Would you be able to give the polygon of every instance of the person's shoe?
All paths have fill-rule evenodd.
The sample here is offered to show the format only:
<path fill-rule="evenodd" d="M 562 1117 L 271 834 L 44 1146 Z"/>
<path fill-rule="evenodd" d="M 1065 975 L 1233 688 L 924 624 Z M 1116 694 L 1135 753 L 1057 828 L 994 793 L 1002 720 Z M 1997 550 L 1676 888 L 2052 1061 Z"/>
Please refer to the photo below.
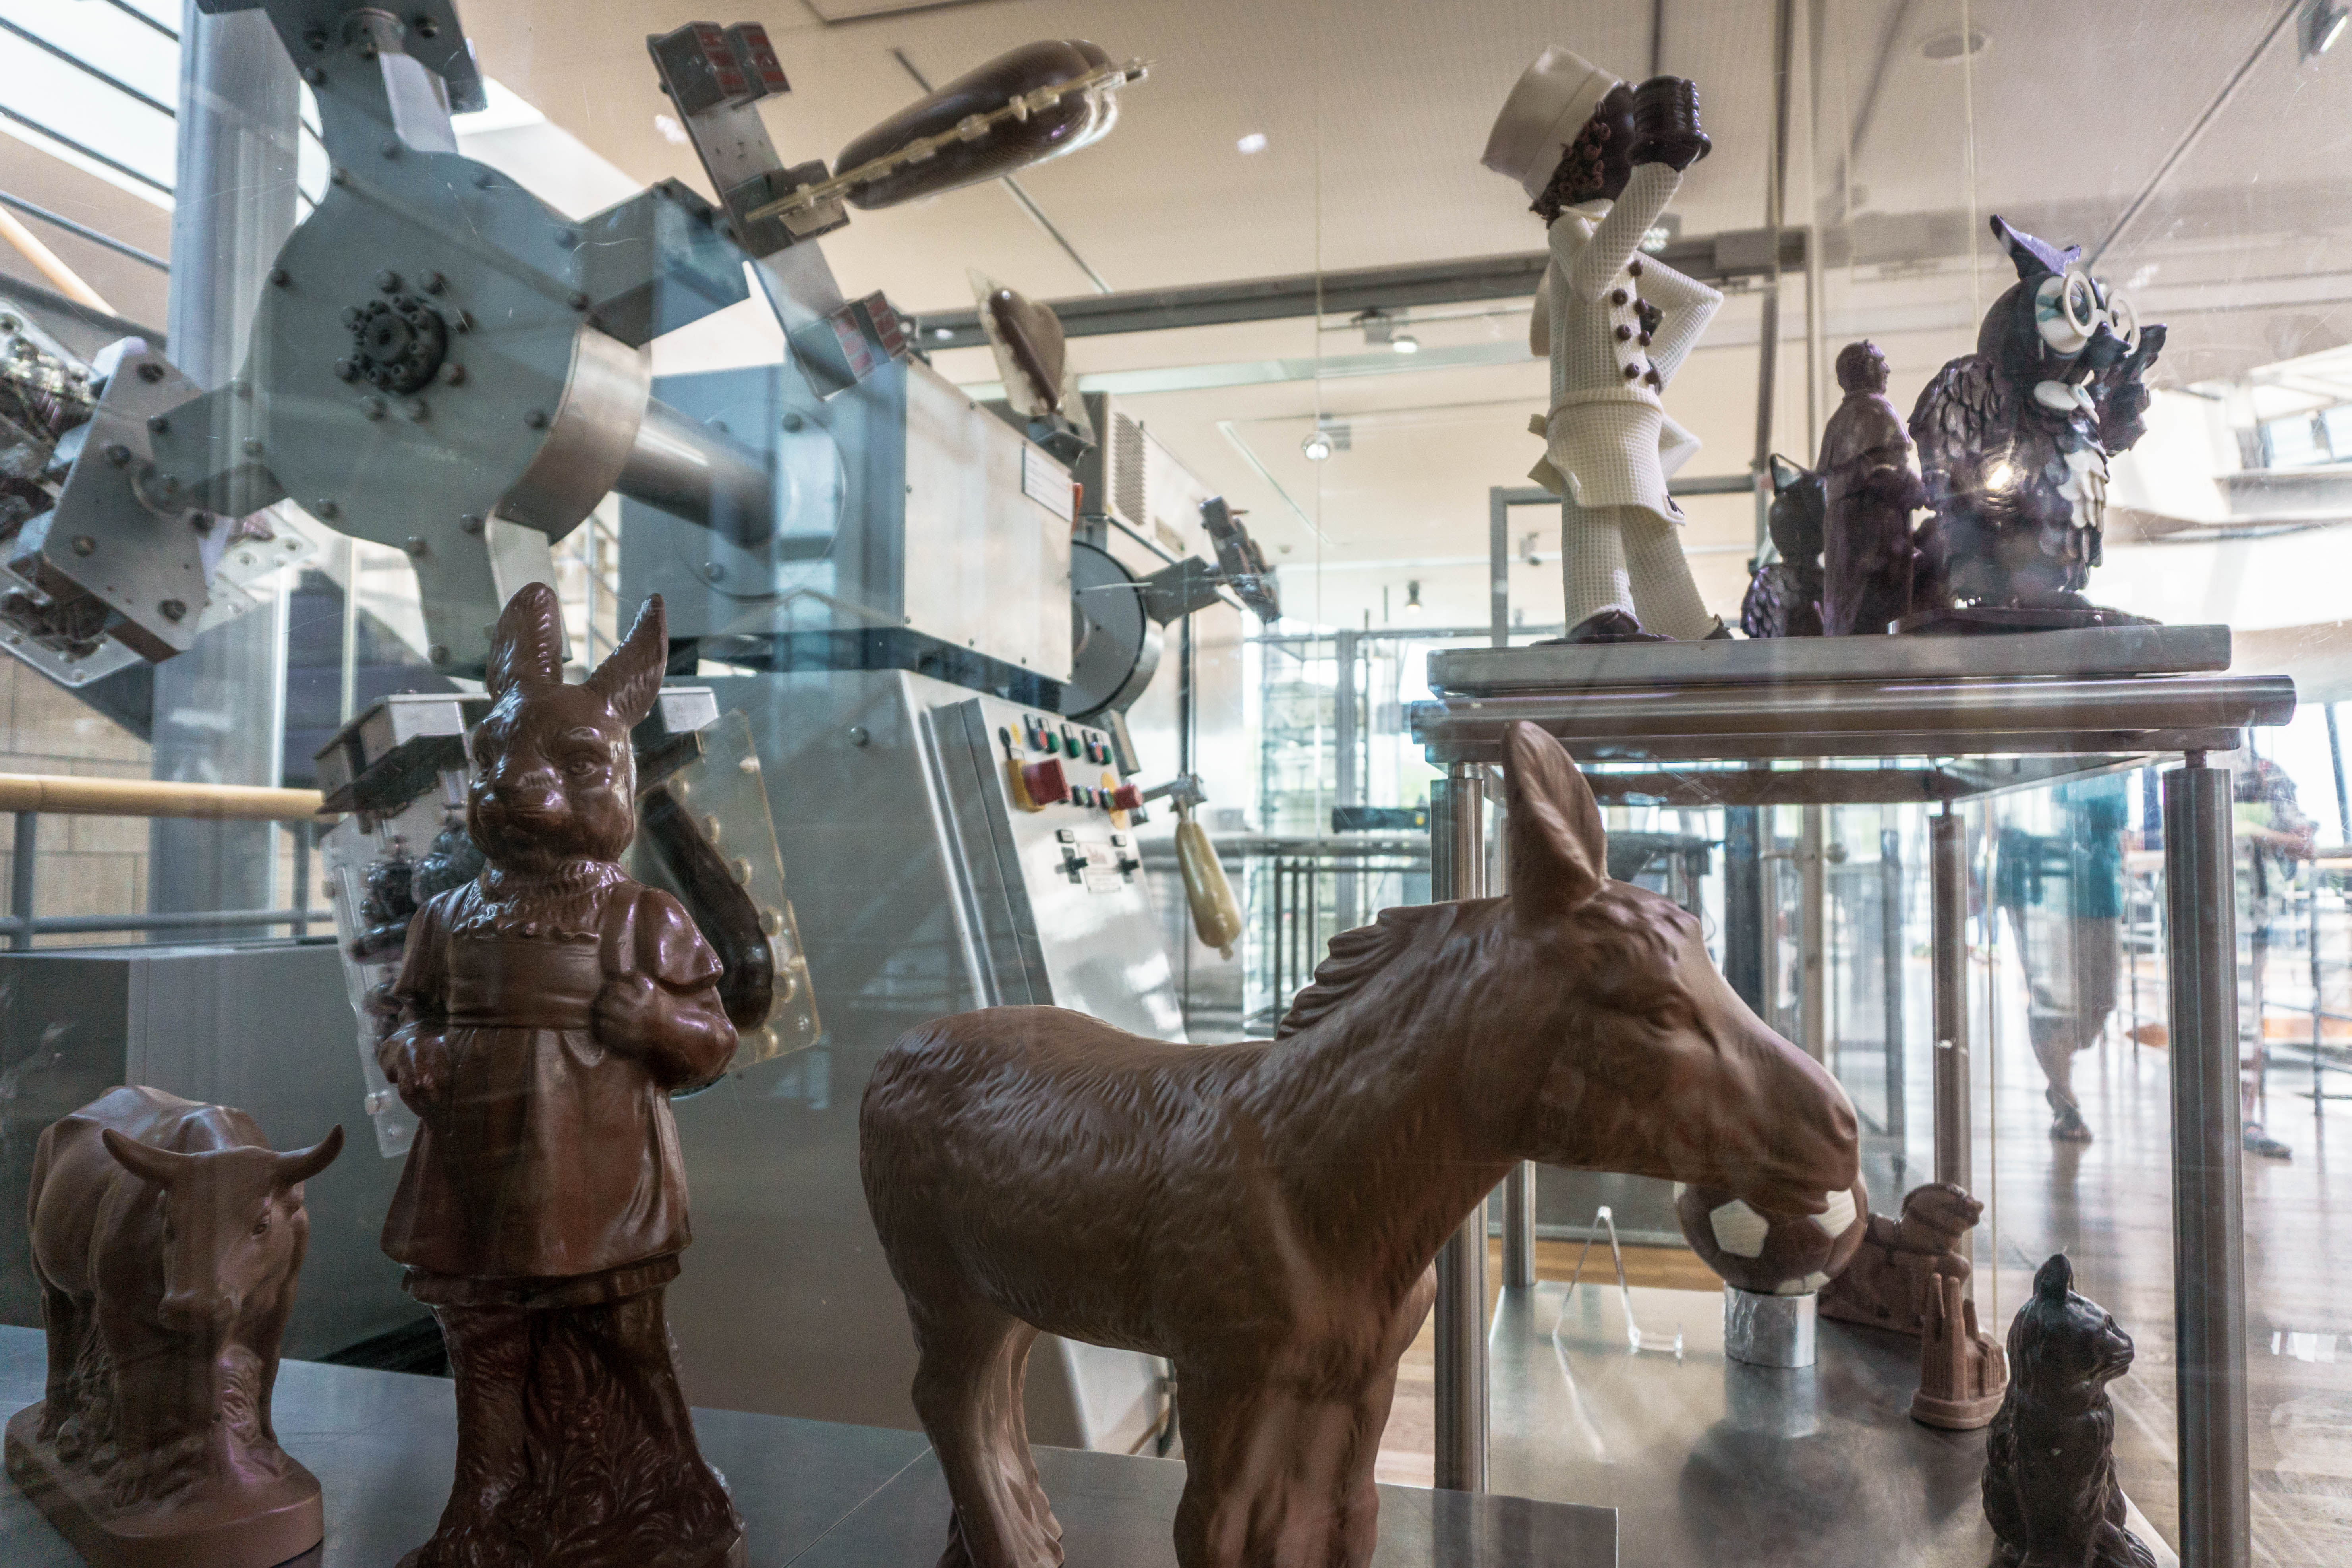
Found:
<path fill-rule="evenodd" d="M 1622 610 L 1612 608 L 1600 612 L 1580 623 L 1566 635 L 1565 642 L 1571 644 L 1644 642 L 1668 642 L 1674 638 L 1644 630 L 1634 616 Z"/>
<path fill-rule="evenodd" d="M 2082 1117 L 2077 1108 L 2068 1105 L 2058 1107 L 2049 1135 L 2055 1141 L 2088 1144 L 2095 1141 L 2093 1132 Z"/>
<path fill-rule="evenodd" d="M 2242 1133 L 2242 1146 L 2245 1152 L 2276 1160 L 2292 1160 L 2292 1151 L 2289 1146 L 2273 1138 L 2259 1124 L 2245 1127 Z"/>

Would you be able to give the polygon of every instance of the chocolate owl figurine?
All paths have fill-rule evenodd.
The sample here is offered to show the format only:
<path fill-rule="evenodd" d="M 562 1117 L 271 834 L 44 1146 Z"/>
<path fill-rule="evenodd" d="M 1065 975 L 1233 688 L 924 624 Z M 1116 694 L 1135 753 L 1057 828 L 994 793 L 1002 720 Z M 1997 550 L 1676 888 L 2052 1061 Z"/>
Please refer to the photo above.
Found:
<path fill-rule="evenodd" d="M 399 1021 L 379 1048 L 380 1066 L 421 1121 L 383 1233 L 384 1251 L 405 1267 L 404 1289 L 434 1309 L 453 1361 L 458 1404 L 458 1475 L 437 1531 L 402 1568 L 572 1568 L 615 1563 L 709 1568 L 741 1560 L 742 1526 L 718 1476 L 701 1459 L 672 1363 L 662 1296 L 689 1240 L 687 1186 L 668 1094 L 712 1081 L 730 1063 L 737 1040 L 719 997 L 720 963 L 674 898 L 630 880 L 616 863 L 635 834 L 635 765 L 629 733 L 656 700 L 667 652 L 661 601 L 649 598 L 626 641 L 581 686 L 563 682 L 561 611 L 552 590 L 532 583 L 510 600 L 495 629 L 487 679 L 493 707 L 469 738 L 477 774 L 467 803 L 466 833 L 488 863 L 478 875 L 425 899 L 410 920 L 401 970 L 389 993 Z"/>
<path fill-rule="evenodd" d="M 1924 574 L 1914 598 L 1921 611 L 1959 605 L 1975 610 L 1953 618 L 1958 630 L 2133 624 L 2140 618 L 2089 604 L 2079 593 L 2102 558 L 2108 458 L 2138 440 L 2150 397 L 2144 381 L 2166 342 L 2163 325 L 2141 326 L 2122 294 L 2082 267 L 2080 247 L 2055 247 L 1993 216 L 1990 221 L 2020 279 L 1986 311 L 1975 353 L 1950 361 L 1924 389 L 1911 416 L 1931 519 L 1921 542 L 1947 563 Z"/>

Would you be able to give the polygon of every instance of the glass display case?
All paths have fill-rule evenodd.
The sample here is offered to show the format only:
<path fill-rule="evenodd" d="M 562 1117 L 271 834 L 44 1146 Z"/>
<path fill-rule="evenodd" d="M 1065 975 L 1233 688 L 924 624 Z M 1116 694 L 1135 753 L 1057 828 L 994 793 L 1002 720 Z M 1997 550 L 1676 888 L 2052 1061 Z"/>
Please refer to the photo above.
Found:
<path fill-rule="evenodd" d="M 2001 1469 L 2040 1316 L 2094 1302 L 2134 1343 L 2106 1355 L 2116 1527 L 2191 1565 L 2342 1561 L 2352 1335 L 2336 1154 L 2352 1129 L 2352 817 L 2336 707 L 2352 690 L 2351 20 L 2335 1 L 1779 0 L 1560 7 L 818 0 L 647 34 L 641 6 L 477 0 L 372 10 L 326 0 L 0 0 L 0 1392 L 49 1401 L 39 1329 L 74 1306 L 39 1234 L 50 1150 L 105 1126 L 180 1155 L 227 1136 L 304 1160 L 305 1283 L 272 1330 L 289 1397 L 325 1409 L 383 1371 L 447 1372 L 444 1325 L 381 1237 L 426 1121 L 397 1083 L 412 925 L 434 897 L 496 884 L 468 826 L 509 605 L 551 589 L 551 685 L 604 668 L 658 595 L 660 691 L 623 742 L 635 837 L 609 863 L 682 912 L 737 1044 L 719 1074 L 657 1095 L 700 1240 L 663 1284 L 679 1399 L 708 1411 L 855 1425 L 866 1447 L 824 1521 L 945 1510 L 945 1472 L 919 1467 L 916 1328 L 860 1163 L 861 1104 L 895 1042 L 987 1008 L 1062 1008 L 1170 1048 L 1295 1049 L 1387 911 L 1513 895 L 1513 724 L 1557 739 L 1597 810 L 1584 847 L 1701 951 L 1739 1007 L 1843 1097 L 1857 1180 L 1810 1233 L 1682 1177 L 1519 1160 L 1450 1237 L 1365 1464 L 1444 1499 L 1370 1562 L 1485 1562 L 1510 1510 L 1567 1562 L 1982 1562 L 2042 1482 Z M 1100 1489 L 1069 1541 L 1164 1543 L 1174 1491 L 1099 1458 L 1197 1453 L 1174 1353 L 1111 1331 L 1039 1337 L 1024 1406 L 1056 1493 Z M 394 1494 L 289 1437 L 336 1515 L 424 1519 L 446 1494 Z M 752 1536 L 794 1529 L 743 1498 L 781 1451 L 748 1426 L 709 1443 Z M 0 1552 L 68 1548 L 12 1493 Z M 1769 1248 L 1790 1289 L 1742 1286 Z"/>

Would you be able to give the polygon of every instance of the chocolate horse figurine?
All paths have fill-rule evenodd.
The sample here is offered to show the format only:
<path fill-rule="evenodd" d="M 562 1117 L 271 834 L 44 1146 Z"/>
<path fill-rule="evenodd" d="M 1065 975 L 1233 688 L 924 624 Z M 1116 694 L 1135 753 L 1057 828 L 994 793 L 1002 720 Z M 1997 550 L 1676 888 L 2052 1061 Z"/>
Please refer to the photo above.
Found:
<path fill-rule="evenodd" d="M 877 1064 L 861 1106 L 861 1166 L 869 1205 L 912 1318 L 920 1359 L 912 1394 L 955 1502 L 945 1564 L 1034 1568 L 1060 1563 L 1059 1531 L 1027 1448 L 1022 1403 L 1025 1357 L 1040 1331 L 1173 1358 L 1188 1476 L 1174 1530 L 1184 1568 L 1269 1564 L 1361 1568 L 1376 1544 L 1374 1463 L 1402 1354 L 1430 1310 L 1437 1248 L 1519 1160 L 1722 1185 L 1771 1213 L 1820 1213 L 1857 1177 L 1856 1115 L 1828 1072 L 1758 1021 L 1709 963 L 1698 921 L 1662 896 L 1607 878 L 1602 821 L 1592 794 L 1556 740 L 1522 722 L 1507 735 L 1511 896 L 1384 910 L 1374 926 L 1342 934 L 1271 1041 L 1206 1048 L 1141 1039 L 1074 1011 L 1010 1006 L 950 1016 L 909 1032 Z"/>
<path fill-rule="evenodd" d="M 379 1064 L 422 1121 L 383 1229 L 383 1249 L 406 1268 L 404 1289 L 435 1310 L 451 1354 L 458 1403 L 457 1478 L 437 1531 L 403 1568 L 714 1568 L 744 1561 L 743 1528 L 719 1479 L 701 1459 L 676 1376 L 661 1299 L 689 1238 L 686 1181 L 667 1094 L 713 1080 L 730 1062 L 737 1039 L 719 998 L 719 963 L 675 899 L 630 880 L 615 863 L 635 834 L 635 763 L 629 733 L 656 700 L 667 652 L 660 600 L 649 599 L 626 641 L 580 687 L 562 679 L 562 624 L 553 591 L 533 583 L 516 595 L 497 623 L 487 679 L 493 707 L 470 737 L 478 774 L 467 801 L 467 829 L 488 863 L 478 877 L 431 898 L 412 917 L 393 998 L 403 1022 L 379 1047 Z"/>
<path fill-rule="evenodd" d="M 7 1423 L 6 1468 L 89 1562 L 112 1568 L 272 1568 L 319 1543 L 324 1531 L 319 1481 L 277 1443 L 270 1400 L 309 1235 L 302 1184 L 334 1162 L 344 1142 L 340 1127 L 307 1151 L 273 1152 L 252 1116 L 233 1108 L 191 1102 L 147 1087 L 122 1086 L 52 1124 L 40 1134 L 31 1172 L 28 1218 L 48 1352 L 46 1398 Z"/>

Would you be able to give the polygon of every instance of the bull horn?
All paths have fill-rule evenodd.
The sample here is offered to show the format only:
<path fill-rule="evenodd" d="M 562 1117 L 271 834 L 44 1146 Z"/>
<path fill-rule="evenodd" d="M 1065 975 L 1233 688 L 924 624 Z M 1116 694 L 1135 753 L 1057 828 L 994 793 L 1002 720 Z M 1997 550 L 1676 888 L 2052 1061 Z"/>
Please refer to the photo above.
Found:
<path fill-rule="evenodd" d="M 344 1139 L 343 1129 L 338 1124 L 318 1143 L 306 1150 L 278 1153 L 274 1156 L 273 1175 L 276 1184 L 285 1188 L 299 1184 L 318 1174 L 333 1163 L 342 1149 Z"/>
<path fill-rule="evenodd" d="M 145 1182 L 168 1189 L 193 1161 L 194 1156 L 171 1151 L 133 1140 L 112 1128 L 103 1128 L 100 1135 L 107 1150 L 119 1164 Z"/>

